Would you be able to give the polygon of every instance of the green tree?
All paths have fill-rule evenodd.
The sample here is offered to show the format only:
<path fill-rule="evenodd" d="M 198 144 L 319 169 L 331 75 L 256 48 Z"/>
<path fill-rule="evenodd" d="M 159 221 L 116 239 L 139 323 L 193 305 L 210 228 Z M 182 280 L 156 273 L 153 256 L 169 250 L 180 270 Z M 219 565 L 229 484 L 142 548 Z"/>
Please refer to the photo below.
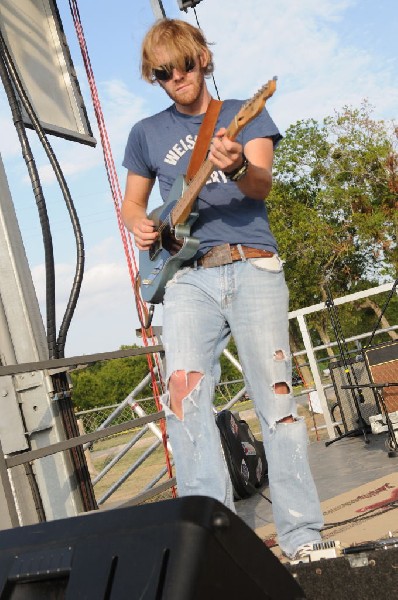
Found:
<path fill-rule="evenodd" d="M 78 370 L 71 373 L 73 388 L 73 401 L 76 408 L 82 410 L 120 403 L 131 393 L 149 372 L 147 357 L 140 355 L 131 357 L 98 362 L 82 370 Z M 153 392 L 150 384 L 138 397 L 152 396 Z"/>
<path fill-rule="evenodd" d="M 275 155 L 274 187 L 267 201 L 271 225 L 277 237 L 281 255 L 286 261 L 286 276 L 290 291 L 291 309 L 296 309 L 326 300 L 328 288 L 335 297 L 370 287 L 391 278 L 396 271 L 397 261 L 397 154 L 396 150 L 397 130 L 383 122 L 372 119 L 370 106 L 365 101 L 359 109 L 346 108 L 320 123 L 312 119 L 301 121 L 289 127 Z M 324 313 L 307 318 L 317 336 L 325 344 L 332 333 Z M 297 330 L 292 326 L 292 340 L 298 345 Z M 352 324 L 354 319 L 348 317 L 346 308 L 342 315 Z M 357 324 L 361 321 L 356 314 Z"/>
<path fill-rule="evenodd" d="M 397 130 L 390 124 L 372 119 L 370 106 L 365 101 L 359 109 L 344 108 L 343 111 L 326 120 L 332 142 L 330 170 L 327 174 L 323 202 L 328 201 L 338 208 L 339 223 L 346 223 L 358 245 L 358 251 L 367 256 L 366 265 L 368 276 L 380 278 L 387 274 L 391 275 L 396 270 L 398 189 L 397 184 L 397 154 L 396 150 Z"/>

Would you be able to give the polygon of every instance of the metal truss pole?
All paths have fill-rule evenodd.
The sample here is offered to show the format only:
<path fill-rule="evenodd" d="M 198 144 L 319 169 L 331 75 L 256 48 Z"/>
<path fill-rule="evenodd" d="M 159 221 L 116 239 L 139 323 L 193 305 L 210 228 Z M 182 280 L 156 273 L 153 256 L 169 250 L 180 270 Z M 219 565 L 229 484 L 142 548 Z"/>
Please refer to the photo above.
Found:
<path fill-rule="evenodd" d="M 3 164 L 0 155 L 0 359 L 2 365 L 11 365 L 48 359 L 47 343 L 42 319 Z M 0 439 L 3 452 L 7 456 L 39 448 L 66 439 L 64 428 L 54 396 L 53 379 L 49 372 L 43 370 L 4 376 L 0 377 Z M 74 476 L 74 469 L 67 453 L 44 458 L 27 465 L 14 468 L 8 471 L 20 525 L 75 515 L 82 511 L 82 500 Z M 0 493 L 0 512 L 9 510 L 1 499 L 4 495 Z M 0 519 L 0 527 L 6 528 L 9 519 Z"/>

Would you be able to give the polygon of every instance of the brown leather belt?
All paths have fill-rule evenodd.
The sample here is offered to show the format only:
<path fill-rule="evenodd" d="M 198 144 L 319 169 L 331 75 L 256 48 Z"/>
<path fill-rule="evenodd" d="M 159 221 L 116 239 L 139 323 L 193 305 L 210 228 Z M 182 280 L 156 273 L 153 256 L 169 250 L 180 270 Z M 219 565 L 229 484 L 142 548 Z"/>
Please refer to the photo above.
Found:
<path fill-rule="evenodd" d="M 223 244 L 214 247 L 203 256 L 196 261 L 196 264 L 206 268 L 220 266 L 243 260 L 242 256 L 237 245 Z M 261 258 L 259 257 L 268 258 L 274 256 L 273 252 L 266 250 L 249 247 L 241 245 L 241 249 L 245 258 L 249 259 L 252 258 Z"/>

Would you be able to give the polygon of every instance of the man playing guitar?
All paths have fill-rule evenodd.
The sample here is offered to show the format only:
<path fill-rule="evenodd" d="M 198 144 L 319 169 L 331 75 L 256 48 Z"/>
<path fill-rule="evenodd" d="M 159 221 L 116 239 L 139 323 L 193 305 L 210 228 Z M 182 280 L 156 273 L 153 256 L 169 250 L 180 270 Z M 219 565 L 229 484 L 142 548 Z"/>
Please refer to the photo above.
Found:
<path fill-rule="evenodd" d="M 279 544 L 288 557 L 297 558 L 319 541 L 323 521 L 318 496 L 308 464 L 306 424 L 298 415 L 292 393 L 288 325 L 288 293 L 275 239 L 270 229 L 264 200 L 271 190 L 273 151 L 281 136 L 265 107 L 235 136 L 228 135 L 244 103 L 238 100 L 225 100 L 222 106 L 206 160 L 212 164 L 207 180 L 195 196 L 195 217 L 190 220 L 189 241 L 174 228 L 174 218 L 168 220 L 169 231 L 179 243 L 175 249 L 165 248 L 171 258 L 181 245 L 191 244 L 191 256 L 187 261 L 184 254 L 179 266 L 165 285 L 156 301 L 163 300 L 163 338 L 166 357 L 168 390 L 163 399 L 168 431 L 174 457 L 179 495 L 204 495 L 214 497 L 234 510 L 232 488 L 222 451 L 212 407 L 214 389 L 220 375 L 219 357 L 232 334 L 236 343 L 248 393 L 254 402 L 261 425 L 268 464 L 268 477 Z M 136 245 L 150 266 L 142 287 L 150 292 L 164 266 L 157 247 L 164 225 L 147 215 L 148 199 L 157 178 L 163 200 L 166 204 L 175 180 L 186 172 L 201 123 L 212 99 L 205 80 L 213 71 L 213 57 L 203 33 L 184 21 L 164 19 L 155 23 L 143 40 L 141 72 L 147 82 L 159 84 L 173 102 L 163 111 L 135 124 L 129 136 L 123 164 L 128 170 L 125 198 L 121 209 L 124 223 L 133 234 Z"/>

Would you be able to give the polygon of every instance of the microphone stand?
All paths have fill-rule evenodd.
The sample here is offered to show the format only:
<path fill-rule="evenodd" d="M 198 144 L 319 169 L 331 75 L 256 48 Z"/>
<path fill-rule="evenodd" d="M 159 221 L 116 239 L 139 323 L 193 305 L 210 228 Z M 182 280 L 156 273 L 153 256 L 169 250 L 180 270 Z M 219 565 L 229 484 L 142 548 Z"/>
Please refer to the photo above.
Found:
<path fill-rule="evenodd" d="M 358 382 L 355 370 L 350 371 L 350 367 L 347 360 L 348 349 L 342 331 L 336 308 L 328 286 L 326 285 L 327 299 L 325 304 L 329 311 L 332 325 L 336 338 L 336 340 L 343 364 L 345 373 L 349 384 L 349 388 L 352 392 L 352 396 L 358 417 L 357 421 L 358 428 L 347 432 L 329 441 L 325 442 L 326 447 L 337 441 L 344 438 L 362 434 L 364 438 L 364 442 L 368 445 L 369 441 L 367 435 L 369 427 L 364 420 L 360 409 L 359 402 L 365 403 L 361 387 Z M 352 382 L 351 373 L 352 373 L 356 386 Z"/>

